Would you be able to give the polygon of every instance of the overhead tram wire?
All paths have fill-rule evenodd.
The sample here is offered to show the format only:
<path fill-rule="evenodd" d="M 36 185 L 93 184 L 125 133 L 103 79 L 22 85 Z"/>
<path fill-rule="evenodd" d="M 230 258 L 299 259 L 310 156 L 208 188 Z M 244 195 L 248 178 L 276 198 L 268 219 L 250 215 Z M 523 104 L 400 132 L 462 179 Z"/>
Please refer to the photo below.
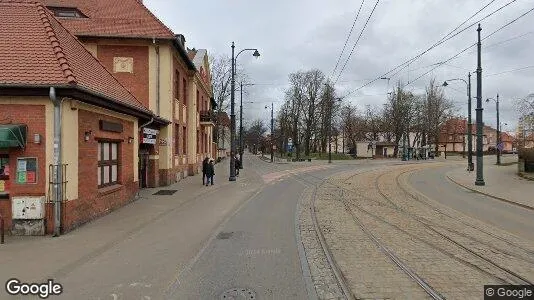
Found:
<path fill-rule="evenodd" d="M 431 72 L 442 65 L 454 59 L 455 59 L 463 53 L 465 52 L 476 45 L 478 43 L 473 43 L 473 44 L 459 52 L 445 61 L 444 61 L 437 66 L 430 70 L 422 74 L 412 81 L 407 83 L 406 85 L 409 85 Z M 530 9 L 516 18 L 507 23 L 500 27 L 499 28 L 488 35 L 481 39 L 481 41 L 483 41 L 494 35 L 496 33 L 514 23 L 520 19 L 533 11 L 534 11 L 534 7 Z"/>
<path fill-rule="evenodd" d="M 345 62 L 335 81 L 334 80 L 334 85 L 336 84 L 341 76 L 355 49 L 365 30 L 367 26 L 370 19 L 374 13 L 378 4 L 379 4 L 380 0 L 377 0 L 373 8 L 362 29 L 358 38 L 354 44 L 349 55 L 345 61 Z"/>
<path fill-rule="evenodd" d="M 481 9 L 474 14 L 465 21 L 450 32 L 437 42 L 424 51 L 412 58 L 398 65 L 394 68 L 387 72 L 381 75 L 361 86 L 348 93 L 347 96 L 371 84 L 397 70 L 406 68 L 410 63 L 423 55 L 427 53 L 436 47 L 451 39 L 455 37 L 459 34 L 463 32 L 479 22 L 491 16 L 504 8 L 517 1 L 518 0 L 512 0 L 481 19 L 477 21 L 458 32 L 454 34 L 453 33 L 460 27 L 479 13 L 489 5 L 495 1 L 492 1 L 486 5 Z"/>
<path fill-rule="evenodd" d="M 365 0 L 362 0 L 362 2 L 354 20 L 351 28 L 348 34 L 342 50 L 338 58 L 335 66 L 332 72 L 331 73 L 330 78 L 334 75 L 337 70 L 339 63 L 341 60 L 341 58 L 344 53 L 349 40 L 352 34 L 354 28 L 359 16 Z"/>
<path fill-rule="evenodd" d="M 432 49 L 455 37 L 469 29 L 484 20 L 490 17 L 499 11 L 517 1 L 518 0 L 513 0 L 509 2 L 490 13 L 485 16 L 479 20 L 473 22 L 459 31 L 451 35 L 453 32 L 459 28 L 469 20 L 478 14 L 487 7 L 492 4 L 496 0 L 493 0 L 463 22 L 452 31 L 446 36 L 436 44 L 431 47 Z M 408 63 L 408 65 L 422 56 L 428 52 L 425 52 L 415 57 L 414 57 L 412 61 Z M 392 77 L 400 73 L 404 67 L 394 73 L 388 77 Z"/>
<path fill-rule="evenodd" d="M 513 70 L 504 71 L 496 73 L 488 74 L 482 77 L 488 77 L 493 76 L 500 75 L 508 73 L 512 73 L 512 72 L 524 70 L 532 68 L 534 68 L 534 65 L 530 65 L 532 66 L 526 66 L 521 68 L 511 69 Z"/>

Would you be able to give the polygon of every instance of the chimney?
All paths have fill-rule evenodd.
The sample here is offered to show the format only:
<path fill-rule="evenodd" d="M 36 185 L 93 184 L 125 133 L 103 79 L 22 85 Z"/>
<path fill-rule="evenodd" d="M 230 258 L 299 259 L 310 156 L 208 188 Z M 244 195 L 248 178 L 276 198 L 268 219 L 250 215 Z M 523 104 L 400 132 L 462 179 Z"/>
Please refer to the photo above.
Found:
<path fill-rule="evenodd" d="M 185 39 L 184 35 L 180 34 L 176 34 L 175 37 L 180 44 L 185 48 Z"/>

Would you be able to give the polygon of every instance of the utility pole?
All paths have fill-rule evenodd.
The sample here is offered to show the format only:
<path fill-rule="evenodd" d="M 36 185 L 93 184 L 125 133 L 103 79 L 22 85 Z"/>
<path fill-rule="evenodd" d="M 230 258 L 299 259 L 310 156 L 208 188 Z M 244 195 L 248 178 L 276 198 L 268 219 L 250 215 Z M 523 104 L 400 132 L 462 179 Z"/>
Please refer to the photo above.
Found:
<path fill-rule="evenodd" d="M 497 94 L 496 103 L 497 122 L 497 165 L 501 165 L 501 152 L 500 148 L 501 138 L 501 130 L 499 118 L 499 94 Z"/>
<path fill-rule="evenodd" d="M 231 70 L 232 74 L 231 79 L 231 112 L 230 119 L 231 123 L 230 134 L 231 149 L 230 166 L 230 170 L 229 181 L 236 181 L 235 162 L 235 157 L 236 153 L 235 148 L 235 118 L 235 95 L 234 97 L 235 89 L 235 45 L 232 41 L 232 57 Z"/>
<path fill-rule="evenodd" d="M 330 92 L 331 92 L 328 85 L 327 86 L 327 96 L 328 96 L 330 100 L 329 117 L 330 118 L 329 122 L 328 135 L 328 148 L 329 146 L 328 153 L 328 163 L 332 163 L 331 148 L 331 142 L 332 134 L 331 136 L 332 127 L 333 107 L 334 103 L 333 94 L 331 96 Z"/>
<path fill-rule="evenodd" d="M 468 171 L 473 171 L 474 169 L 473 160 L 472 139 L 472 115 L 471 117 L 472 110 L 471 105 L 472 107 L 471 90 L 471 72 L 469 72 L 468 75 L 468 122 L 467 126 L 468 130 Z"/>
<path fill-rule="evenodd" d="M 243 169 L 243 83 L 241 80 L 240 87 L 240 122 L 239 141 L 239 152 L 240 168 L 238 169 Z"/>
<path fill-rule="evenodd" d="M 271 163 L 274 163 L 274 146 L 273 148 L 274 142 L 274 103 L 272 103 L 271 106 L 271 139 L 270 137 L 271 143 Z"/>
<path fill-rule="evenodd" d="M 482 79 L 481 56 L 481 27 L 478 23 L 477 33 L 478 31 L 477 56 L 477 105 L 476 112 L 477 140 L 476 151 L 477 157 L 476 174 L 476 178 L 475 185 L 480 186 L 484 186 L 485 184 L 483 176 L 483 119 L 482 96 Z"/>

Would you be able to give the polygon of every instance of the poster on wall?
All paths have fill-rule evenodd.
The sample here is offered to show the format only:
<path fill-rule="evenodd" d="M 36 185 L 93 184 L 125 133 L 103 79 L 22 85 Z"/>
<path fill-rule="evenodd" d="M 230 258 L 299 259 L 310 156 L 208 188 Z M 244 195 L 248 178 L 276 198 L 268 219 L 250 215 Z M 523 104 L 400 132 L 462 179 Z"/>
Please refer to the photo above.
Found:
<path fill-rule="evenodd" d="M 5 192 L 5 182 L 4 180 L 0 180 L 0 192 Z"/>
<path fill-rule="evenodd" d="M 19 184 L 29 184 L 36 183 L 37 162 L 37 158 L 19 158 L 17 159 L 16 182 Z"/>
<path fill-rule="evenodd" d="M 148 128 L 144 127 L 146 128 L 143 128 L 143 132 L 142 143 L 145 144 L 151 144 L 155 145 L 156 143 L 157 134 L 159 133 L 159 130 L 152 129 Z"/>

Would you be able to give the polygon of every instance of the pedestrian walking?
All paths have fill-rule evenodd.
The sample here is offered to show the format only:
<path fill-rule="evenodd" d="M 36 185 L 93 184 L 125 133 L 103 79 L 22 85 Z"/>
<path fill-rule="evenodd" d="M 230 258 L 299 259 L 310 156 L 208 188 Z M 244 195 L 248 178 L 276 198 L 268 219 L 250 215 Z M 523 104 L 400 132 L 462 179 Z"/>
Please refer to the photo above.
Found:
<path fill-rule="evenodd" d="M 235 160 L 235 170 L 236 176 L 239 176 L 239 171 L 241 166 L 241 162 L 236 155 Z"/>
<path fill-rule="evenodd" d="M 209 158 L 207 157 L 206 156 L 202 163 L 202 182 L 203 186 L 205 184 L 205 180 L 207 180 L 207 170 L 209 162 Z"/>
<path fill-rule="evenodd" d="M 214 166 L 214 161 L 212 160 L 210 160 L 207 166 L 206 177 L 207 175 L 207 180 L 205 185 L 208 186 L 211 180 L 211 185 L 215 184 L 214 183 L 214 177 L 215 173 Z"/>

